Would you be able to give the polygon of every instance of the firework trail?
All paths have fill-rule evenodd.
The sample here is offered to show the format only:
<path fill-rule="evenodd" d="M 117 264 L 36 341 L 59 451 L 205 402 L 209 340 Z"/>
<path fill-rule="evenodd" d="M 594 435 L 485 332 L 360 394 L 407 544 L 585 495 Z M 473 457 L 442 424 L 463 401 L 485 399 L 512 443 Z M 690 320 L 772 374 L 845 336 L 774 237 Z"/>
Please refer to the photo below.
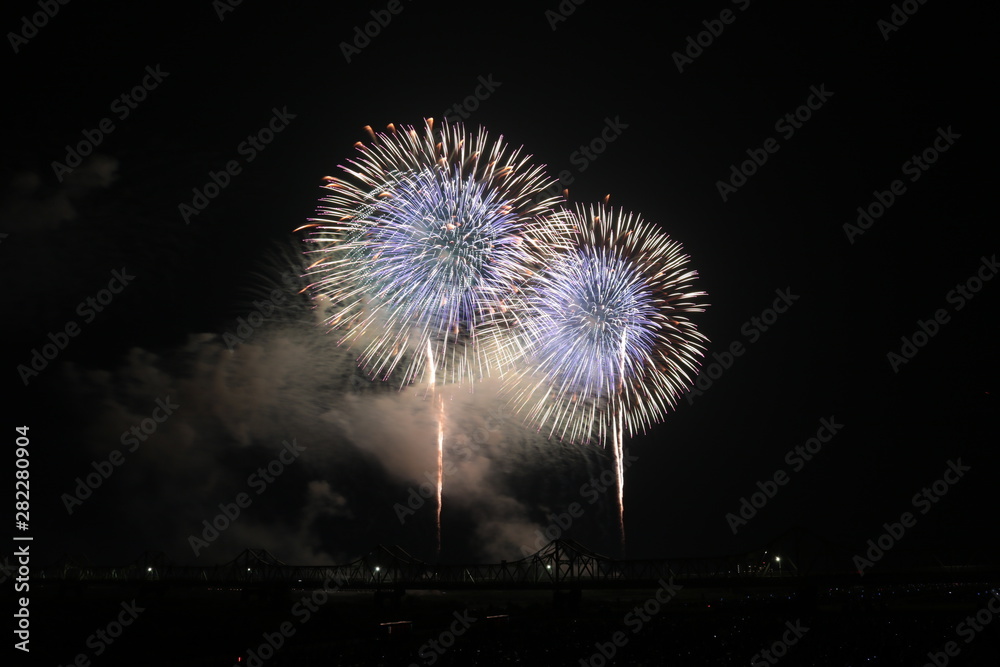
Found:
<path fill-rule="evenodd" d="M 624 541 L 624 493 L 623 442 L 626 431 L 630 436 L 661 420 L 695 378 L 707 340 L 687 318 L 687 313 L 704 311 L 698 299 L 706 294 L 692 289 L 697 273 L 687 268 L 688 256 L 682 253 L 681 245 L 639 217 L 600 205 L 566 210 L 558 216 L 577 231 L 575 246 L 551 262 L 526 289 L 524 309 L 519 315 L 517 327 L 496 336 L 507 357 L 522 357 L 507 378 L 505 392 L 515 410 L 546 435 L 577 443 L 610 441 L 616 470 L 620 534 Z"/>
<path fill-rule="evenodd" d="M 442 543 L 441 517 L 443 505 L 443 491 L 444 437 L 445 417 L 443 397 L 439 397 L 437 453 L 437 468 L 438 472 L 437 481 L 437 498 L 436 517 L 437 539 L 437 554 L 440 555 Z"/>
<path fill-rule="evenodd" d="M 443 504 L 443 452 L 445 416 L 443 396 L 438 396 L 438 403 L 437 424 L 438 428 L 437 443 L 437 483 L 436 492 L 437 498 L 436 517 L 437 555 L 441 553 L 441 516 Z M 427 351 L 427 362 L 429 369 L 429 382 L 431 397 L 433 402 L 436 386 L 436 368 L 432 348 L 428 340 Z"/>
<path fill-rule="evenodd" d="M 444 125 L 435 132 L 432 119 L 427 119 L 422 133 L 411 127 L 399 132 L 390 124 L 388 134 L 371 132 L 371 144 L 355 144 L 362 156 L 341 167 L 343 178 L 326 177 L 328 191 L 318 217 L 300 229 L 309 229 L 314 261 L 307 270 L 313 294 L 331 304 L 332 311 L 325 324 L 340 335 L 338 343 L 359 347 L 358 365 L 371 377 L 386 381 L 395 374 L 401 386 L 423 380 L 431 386 L 431 400 L 437 399 L 438 441 L 437 536 L 440 553 L 445 416 L 443 396 L 436 395 L 437 383 L 470 383 L 488 376 L 505 362 L 497 354 L 502 348 L 482 344 L 478 333 L 486 321 L 502 330 L 514 325 L 507 314 L 518 311 L 521 285 L 565 245 L 570 231 L 561 220 L 553 224 L 547 217 L 558 198 L 541 196 L 554 181 L 504 144 L 503 137 L 491 142 L 484 131 L 466 134 L 461 125 Z"/>

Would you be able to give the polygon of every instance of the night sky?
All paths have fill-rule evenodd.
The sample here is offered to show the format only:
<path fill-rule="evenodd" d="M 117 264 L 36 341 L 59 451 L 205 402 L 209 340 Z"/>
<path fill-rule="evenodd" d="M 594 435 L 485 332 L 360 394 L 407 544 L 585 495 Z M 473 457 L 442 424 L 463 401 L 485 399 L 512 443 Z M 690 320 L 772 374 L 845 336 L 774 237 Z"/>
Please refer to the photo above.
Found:
<path fill-rule="evenodd" d="M 682 398 L 668 419 L 625 443 L 637 460 L 626 473 L 627 557 L 712 556 L 765 547 L 797 527 L 851 554 L 909 510 L 917 519 L 883 564 L 914 550 L 969 553 L 996 545 L 997 245 L 987 52 L 995 39 L 977 8 L 930 1 L 893 26 L 891 3 L 684 2 L 651 9 L 615 2 L 454 5 L 393 3 L 68 3 L 36 31 L 23 23 L 39 6 L 22 1 L 5 6 L 7 95 L 0 217 L 7 383 L 3 413 L 10 448 L 3 465 L 13 471 L 15 426 L 30 426 L 31 533 L 37 566 L 77 553 L 95 563 L 124 564 L 151 549 L 182 563 L 226 562 L 245 547 L 266 548 L 287 563 L 345 562 L 378 543 L 398 544 L 418 558 L 436 559 L 433 500 L 400 521 L 398 507 L 433 467 L 432 415 L 417 394 L 371 384 L 352 373 L 350 355 L 314 324 L 290 272 L 300 227 L 315 212 L 324 176 L 337 173 L 367 132 L 449 117 L 502 136 L 567 185 L 570 203 L 609 202 L 641 214 L 683 244 L 711 306 L 692 318 L 711 341 L 699 392 Z M 564 535 L 610 556 L 620 556 L 612 492 L 591 496 L 582 486 L 612 467 L 606 451 L 531 438 L 485 388 L 456 408 L 447 446 L 460 470 L 445 482 L 442 560 L 511 560 L 574 501 L 586 508 Z M 242 491 L 254 500 L 219 538 L 195 554 L 188 539 Z M 728 515 L 781 470 L 788 481 L 734 535 Z M 293 440 L 305 449 L 258 495 L 249 477 Z M 225 338 L 277 288 L 281 304 L 231 352 Z M 179 406 L 132 452 L 122 437 L 168 398 Z M 66 503 L 67 495 L 117 449 L 120 465 L 81 503 Z M 77 334 L 36 374 L 21 369 L 67 325 Z M 931 504 L 912 500 L 960 460 L 969 469 Z M 809 461 L 787 454 L 815 436 L 824 422 L 842 425 Z M 230 181 L 195 214 L 186 208 L 230 164 Z M 77 166 L 69 149 L 97 144 Z M 470 454 L 468 445 L 485 427 L 489 441 Z M 100 312 L 83 304 L 107 290 Z M 859 207 L 880 215 L 859 227 Z"/>

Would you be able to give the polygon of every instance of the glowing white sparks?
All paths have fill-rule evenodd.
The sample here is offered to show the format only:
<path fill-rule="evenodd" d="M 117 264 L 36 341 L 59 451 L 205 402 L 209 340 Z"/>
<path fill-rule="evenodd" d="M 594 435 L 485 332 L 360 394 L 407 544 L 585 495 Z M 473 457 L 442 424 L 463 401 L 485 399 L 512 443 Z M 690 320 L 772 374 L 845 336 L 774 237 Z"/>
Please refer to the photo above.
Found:
<path fill-rule="evenodd" d="M 360 157 L 342 168 L 346 178 L 330 178 L 320 217 L 311 224 L 315 259 L 309 271 L 314 293 L 324 296 L 335 306 L 327 324 L 341 334 L 338 342 L 360 346 L 359 364 L 372 376 L 382 380 L 399 370 L 402 385 L 420 379 L 428 371 L 427 360 L 436 360 L 438 382 L 472 382 L 488 375 L 502 360 L 480 343 L 478 333 L 485 320 L 510 311 L 521 282 L 565 245 L 566 227 L 545 217 L 556 199 L 542 196 L 551 181 L 500 140 L 490 142 L 485 132 L 467 133 L 459 126 L 445 125 L 436 132 L 429 120 L 421 134 L 412 128 L 388 134 L 374 134 L 371 145 L 359 145 Z M 423 354 L 428 343 L 434 354 Z"/>
<path fill-rule="evenodd" d="M 516 411 L 547 435 L 574 442 L 611 441 L 618 484 L 619 515 L 623 518 L 623 442 L 626 431 L 630 436 L 661 420 L 696 377 L 706 340 L 688 319 L 686 314 L 705 310 L 697 300 L 705 294 L 691 288 L 697 272 L 687 269 L 687 258 L 679 244 L 639 217 L 601 206 L 565 211 L 561 217 L 579 233 L 574 246 L 550 263 L 527 288 L 517 330 L 507 333 L 505 345 L 518 351 L 522 360 L 508 376 L 505 391 Z"/>

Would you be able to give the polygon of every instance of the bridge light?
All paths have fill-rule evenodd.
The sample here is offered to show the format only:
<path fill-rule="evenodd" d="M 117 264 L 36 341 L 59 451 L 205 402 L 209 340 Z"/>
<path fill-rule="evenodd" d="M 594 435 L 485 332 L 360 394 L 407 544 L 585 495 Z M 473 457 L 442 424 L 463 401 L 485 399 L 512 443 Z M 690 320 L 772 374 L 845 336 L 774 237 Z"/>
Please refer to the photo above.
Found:
<path fill-rule="evenodd" d="M 375 572 L 379 572 L 380 571 L 380 567 L 379 566 L 375 566 Z"/>

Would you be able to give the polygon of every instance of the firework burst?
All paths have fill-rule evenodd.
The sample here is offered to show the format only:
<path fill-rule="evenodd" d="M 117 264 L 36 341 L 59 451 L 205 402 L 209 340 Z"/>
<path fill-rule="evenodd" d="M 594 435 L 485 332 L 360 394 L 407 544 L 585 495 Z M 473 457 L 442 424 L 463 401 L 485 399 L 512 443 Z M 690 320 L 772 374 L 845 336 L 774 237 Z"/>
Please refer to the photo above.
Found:
<path fill-rule="evenodd" d="M 314 261 L 309 270 L 313 290 L 335 306 L 327 326 L 340 332 L 340 343 L 360 346 L 359 363 L 372 378 L 387 379 L 397 370 L 402 384 L 426 379 L 432 361 L 438 382 L 472 382 L 491 373 L 496 357 L 478 341 L 478 331 L 485 320 L 510 311 L 521 283 L 564 245 L 565 228 L 544 218 L 556 200 L 541 195 L 551 181 L 525 158 L 507 148 L 502 137 L 492 143 L 484 132 L 468 134 L 459 126 L 445 124 L 436 131 L 429 119 L 422 133 L 413 128 L 373 135 L 372 144 L 357 144 L 362 156 L 343 167 L 344 178 L 329 178 L 320 217 L 311 221 Z"/>
<path fill-rule="evenodd" d="M 307 271 L 314 294 L 333 307 L 326 326 L 341 333 L 339 342 L 360 347 L 359 364 L 369 376 L 386 381 L 397 370 L 401 386 L 418 380 L 426 383 L 437 406 L 437 540 L 440 553 L 445 420 L 444 397 L 437 393 L 437 383 L 472 383 L 502 365 L 498 348 L 481 343 L 478 333 L 485 321 L 502 330 L 509 327 L 507 313 L 516 312 L 522 284 L 563 246 L 569 230 L 545 219 L 558 198 L 543 196 L 552 181 L 503 143 L 503 138 L 490 142 L 485 132 L 468 134 L 459 126 L 444 125 L 436 132 L 430 119 L 420 134 L 414 127 L 379 135 L 370 130 L 372 144 L 356 144 L 362 156 L 342 168 L 345 178 L 328 177 L 321 216 L 310 223 L 315 260 Z"/>
<path fill-rule="evenodd" d="M 641 218 L 603 206 L 577 207 L 557 216 L 578 232 L 574 246 L 554 260 L 528 287 L 515 335 L 504 337 L 504 347 L 515 350 L 522 360 L 508 378 L 507 391 L 514 408 L 547 436 L 578 443 L 595 441 L 612 443 L 618 482 L 620 519 L 623 512 L 622 444 L 625 434 L 632 435 L 663 419 L 695 377 L 707 342 L 686 315 L 705 310 L 699 299 L 706 293 L 692 290 L 697 273 L 689 269 L 681 245 Z"/>

